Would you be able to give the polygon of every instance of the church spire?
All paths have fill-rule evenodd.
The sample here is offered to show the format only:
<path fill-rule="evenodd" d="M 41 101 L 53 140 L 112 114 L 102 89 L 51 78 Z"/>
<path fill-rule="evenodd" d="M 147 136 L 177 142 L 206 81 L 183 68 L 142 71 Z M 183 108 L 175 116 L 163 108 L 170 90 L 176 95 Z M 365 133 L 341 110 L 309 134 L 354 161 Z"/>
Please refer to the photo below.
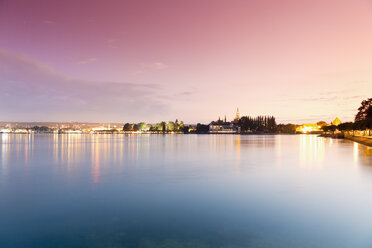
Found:
<path fill-rule="evenodd" d="M 236 119 L 239 120 L 240 118 L 239 108 L 237 108 L 236 115 Z"/>

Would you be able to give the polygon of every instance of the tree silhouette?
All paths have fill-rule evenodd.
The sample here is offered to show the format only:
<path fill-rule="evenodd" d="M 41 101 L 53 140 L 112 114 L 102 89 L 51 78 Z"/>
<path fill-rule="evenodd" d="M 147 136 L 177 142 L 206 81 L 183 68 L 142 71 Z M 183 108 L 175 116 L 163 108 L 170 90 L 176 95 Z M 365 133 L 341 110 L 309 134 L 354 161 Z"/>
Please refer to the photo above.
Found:
<path fill-rule="evenodd" d="M 123 131 L 132 131 L 133 129 L 133 124 L 127 123 L 123 126 Z"/>
<path fill-rule="evenodd" d="M 355 117 L 355 122 L 363 120 L 368 118 L 372 118 L 372 98 L 368 98 L 370 99 L 364 100 L 362 101 L 361 105 L 358 109 L 358 112 Z"/>
<path fill-rule="evenodd" d="M 242 132 L 258 132 L 273 133 L 277 131 L 277 126 L 276 121 L 274 116 L 258 116 L 256 117 L 244 116 L 239 119 L 239 120 L 237 124 L 241 129 Z"/>

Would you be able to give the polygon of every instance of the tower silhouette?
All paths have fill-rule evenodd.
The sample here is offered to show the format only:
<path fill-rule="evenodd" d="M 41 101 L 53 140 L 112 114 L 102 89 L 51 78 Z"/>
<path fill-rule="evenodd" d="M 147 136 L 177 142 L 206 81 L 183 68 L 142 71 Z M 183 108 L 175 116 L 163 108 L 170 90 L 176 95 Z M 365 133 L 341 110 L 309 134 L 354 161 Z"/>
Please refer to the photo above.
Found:
<path fill-rule="evenodd" d="M 240 118 L 239 108 L 237 108 L 236 115 L 236 119 L 239 120 Z"/>

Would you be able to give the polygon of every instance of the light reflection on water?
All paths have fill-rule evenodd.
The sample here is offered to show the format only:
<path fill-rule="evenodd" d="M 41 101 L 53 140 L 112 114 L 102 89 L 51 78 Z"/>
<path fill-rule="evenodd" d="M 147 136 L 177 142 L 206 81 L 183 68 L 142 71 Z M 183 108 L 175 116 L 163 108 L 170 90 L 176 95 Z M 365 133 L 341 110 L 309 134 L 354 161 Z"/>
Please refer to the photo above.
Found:
<path fill-rule="evenodd" d="M 211 247 L 372 247 L 372 197 L 372 149 L 350 141 L 334 140 L 308 135 L 269 135 L 263 136 L 213 135 L 23 135 L 2 134 L 0 148 L 0 247 Z"/>
<path fill-rule="evenodd" d="M 321 167 L 323 166 L 324 154 L 325 148 L 325 144 L 324 142 L 325 138 L 321 137 L 317 137 L 313 135 L 301 135 L 300 137 L 301 141 L 300 152 L 300 165 L 303 166 L 311 166 L 315 165 Z"/>

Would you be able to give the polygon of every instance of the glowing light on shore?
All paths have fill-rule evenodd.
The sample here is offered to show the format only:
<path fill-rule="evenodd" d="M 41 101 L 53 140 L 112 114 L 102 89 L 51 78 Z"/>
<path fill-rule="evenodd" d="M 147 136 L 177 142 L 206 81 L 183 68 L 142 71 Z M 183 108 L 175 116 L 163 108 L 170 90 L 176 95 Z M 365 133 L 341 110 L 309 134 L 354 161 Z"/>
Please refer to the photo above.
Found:
<path fill-rule="evenodd" d="M 321 130 L 320 126 L 319 126 L 315 124 L 303 124 L 303 125 L 297 128 L 296 131 L 298 132 L 305 133 L 303 134 L 314 132 L 321 131 Z"/>

